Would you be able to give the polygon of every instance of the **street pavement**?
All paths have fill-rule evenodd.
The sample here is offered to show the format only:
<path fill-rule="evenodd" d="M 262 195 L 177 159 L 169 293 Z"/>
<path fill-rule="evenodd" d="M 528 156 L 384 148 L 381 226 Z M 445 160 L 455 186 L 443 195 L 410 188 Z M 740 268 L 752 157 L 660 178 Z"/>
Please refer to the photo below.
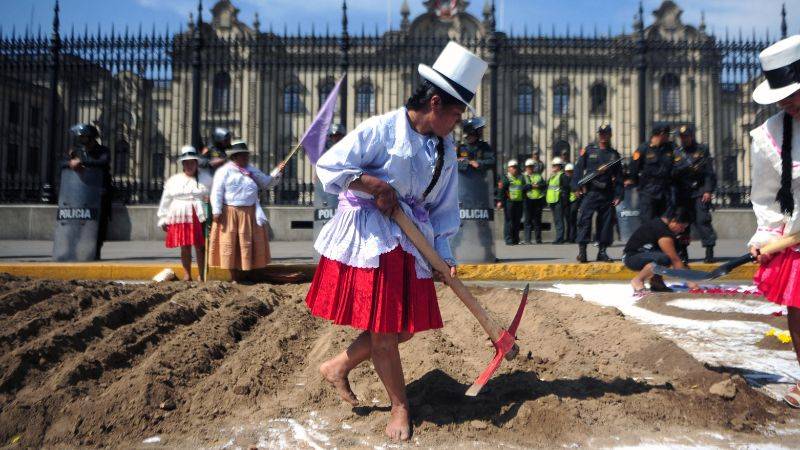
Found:
<path fill-rule="evenodd" d="M 179 249 L 166 249 L 162 241 L 107 241 L 103 248 L 101 257 L 104 261 L 118 263 L 142 263 L 167 261 L 174 262 L 179 259 Z M 495 241 L 498 262 L 511 263 L 574 263 L 577 252 L 577 244 L 555 245 L 549 244 L 507 246 L 502 241 Z M 52 261 L 52 241 L 15 240 L 0 240 L 0 262 L 41 262 Z M 271 255 L 274 263 L 308 263 L 313 261 L 314 250 L 311 241 L 276 241 L 270 243 Z M 746 253 L 746 240 L 720 240 L 716 248 L 717 260 L 725 260 Z M 704 257 L 704 250 L 699 243 L 693 243 L 690 247 L 690 260 L 699 261 Z M 617 261 L 621 260 L 623 244 L 619 243 L 608 249 L 609 255 Z M 590 245 L 588 251 L 590 261 L 594 260 L 598 248 Z"/>

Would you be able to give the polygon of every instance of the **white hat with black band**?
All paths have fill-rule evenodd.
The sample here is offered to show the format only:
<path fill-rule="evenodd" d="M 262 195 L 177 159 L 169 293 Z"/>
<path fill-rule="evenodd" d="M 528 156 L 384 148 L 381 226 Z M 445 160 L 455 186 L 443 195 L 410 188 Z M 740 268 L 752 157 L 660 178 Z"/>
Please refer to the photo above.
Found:
<path fill-rule="evenodd" d="M 475 111 L 470 104 L 473 99 L 488 65 L 485 61 L 457 43 L 450 41 L 443 50 L 432 67 L 424 64 L 419 64 L 418 71 L 422 77 L 463 103 L 475 114 Z"/>
<path fill-rule="evenodd" d="M 194 147 L 190 145 L 186 145 L 181 148 L 180 155 L 178 161 L 180 162 L 188 160 L 199 160 L 200 156 Z"/>
<path fill-rule="evenodd" d="M 236 140 L 231 143 L 231 148 L 225 151 L 229 157 L 230 156 L 237 153 L 247 152 L 248 153 L 250 152 L 245 141 L 241 140 Z"/>
<path fill-rule="evenodd" d="M 775 103 L 788 97 L 800 89 L 800 35 L 793 35 L 774 44 L 762 51 L 759 55 L 763 73 L 766 79 L 754 91 L 752 97 L 755 102 L 764 105 Z"/>

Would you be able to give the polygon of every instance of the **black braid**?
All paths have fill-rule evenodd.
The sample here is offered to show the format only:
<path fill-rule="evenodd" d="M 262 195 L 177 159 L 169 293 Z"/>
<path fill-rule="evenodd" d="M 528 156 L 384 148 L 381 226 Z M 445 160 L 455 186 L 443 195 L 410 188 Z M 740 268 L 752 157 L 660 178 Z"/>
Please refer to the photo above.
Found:
<path fill-rule="evenodd" d="M 791 215 L 794 211 L 794 200 L 792 190 L 792 148 L 793 118 L 788 113 L 784 113 L 783 122 L 783 136 L 781 154 L 782 169 L 781 176 L 781 186 L 776 198 L 780 205 L 781 211 L 785 214 Z"/>
<path fill-rule="evenodd" d="M 442 172 L 445 153 L 444 138 L 439 137 L 437 142 L 436 149 L 437 154 L 433 176 L 430 183 L 424 192 L 422 197 L 423 201 L 432 190 L 440 177 Z"/>

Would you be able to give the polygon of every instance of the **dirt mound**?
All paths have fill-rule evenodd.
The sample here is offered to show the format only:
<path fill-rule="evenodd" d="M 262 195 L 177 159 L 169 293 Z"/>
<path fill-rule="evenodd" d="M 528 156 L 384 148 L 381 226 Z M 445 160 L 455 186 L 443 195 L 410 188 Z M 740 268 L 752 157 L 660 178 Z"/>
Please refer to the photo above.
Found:
<path fill-rule="evenodd" d="M 353 409 L 344 406 L 316 372 L 319 363 L 344 347 L 357 334 L 310 317 L 303 302 L 307 285 L 248 285 L 184 283 L 121 285 L 111 283 L 41 281 L 4 277 L 0 285 L 0 444 L 17 439 L 20 446 L 139 445 L 143 439 L 157 434 L 168 446 L 255 445 L 263 438 L 265 422 L 323 417 L 326 445 L 344 447 L 379 443 L 388 414 L 385 394 L 369 363 L 352 372 L 352 385 L 364 405 Z M 521 357 L 504 365 L 478 398 L 466 398 L 463 393 L 493 355 L 477 322 L 446 288 L 438 286 L 445 329 L 421 334 L 402 347 L 417 444 L 443 447 L 473 440 L 491 447 L 500 443 L 540 446 L 588 442 L 589 437 L 616 437 L 689 430 L 740 432 L 748 436 L 797 416 L 733 377 L 737 396 L 729 400 L 707 393 L 712 385 L 731 377 L 708 369 L 670 342 L 627 320 L 618 312 L 554 294 L 534 291 L 519 330 Z M 475 288 L 474 293 L 504 324 L 509 322 L 521 295 L 516 290 Z"/>

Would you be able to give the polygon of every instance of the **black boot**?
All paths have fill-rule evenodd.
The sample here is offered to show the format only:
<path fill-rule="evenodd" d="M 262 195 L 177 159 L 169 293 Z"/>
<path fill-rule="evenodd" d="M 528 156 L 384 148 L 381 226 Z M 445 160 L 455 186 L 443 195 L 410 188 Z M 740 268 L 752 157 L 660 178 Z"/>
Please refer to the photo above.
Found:
<path fill-rule="evenodd" d="M 653 292 L 674 292 L 674 290 L 667 286 L 664 282 L 662 276 L 658 275 L 654 275 L 650 281 L 650 290 Z"/>
<path fill-rule="evenodd" d="M 712 246 L 708 246 L 710 247 L 705 247 L 706 251 L 706 254 L 704 260 L 705 263 L 713 263 L 715 262 L 714 251 L 714 247 Z"/>
<path fill-rule="evenodd" d="M 601 262 L 613 262 L 613 259 L 608 256 L 606 252 L 606 246 L 600 246 L 598 252 L 597 256 L 596 261 Z"/>
<path fill-rule="evenodd" d="M 579 253 L 576 258 L 579 263 L 587 263 L 588 260 L 587 255 L 587 245 L 582 243 L 583 244 L 579 244 Z"/>

